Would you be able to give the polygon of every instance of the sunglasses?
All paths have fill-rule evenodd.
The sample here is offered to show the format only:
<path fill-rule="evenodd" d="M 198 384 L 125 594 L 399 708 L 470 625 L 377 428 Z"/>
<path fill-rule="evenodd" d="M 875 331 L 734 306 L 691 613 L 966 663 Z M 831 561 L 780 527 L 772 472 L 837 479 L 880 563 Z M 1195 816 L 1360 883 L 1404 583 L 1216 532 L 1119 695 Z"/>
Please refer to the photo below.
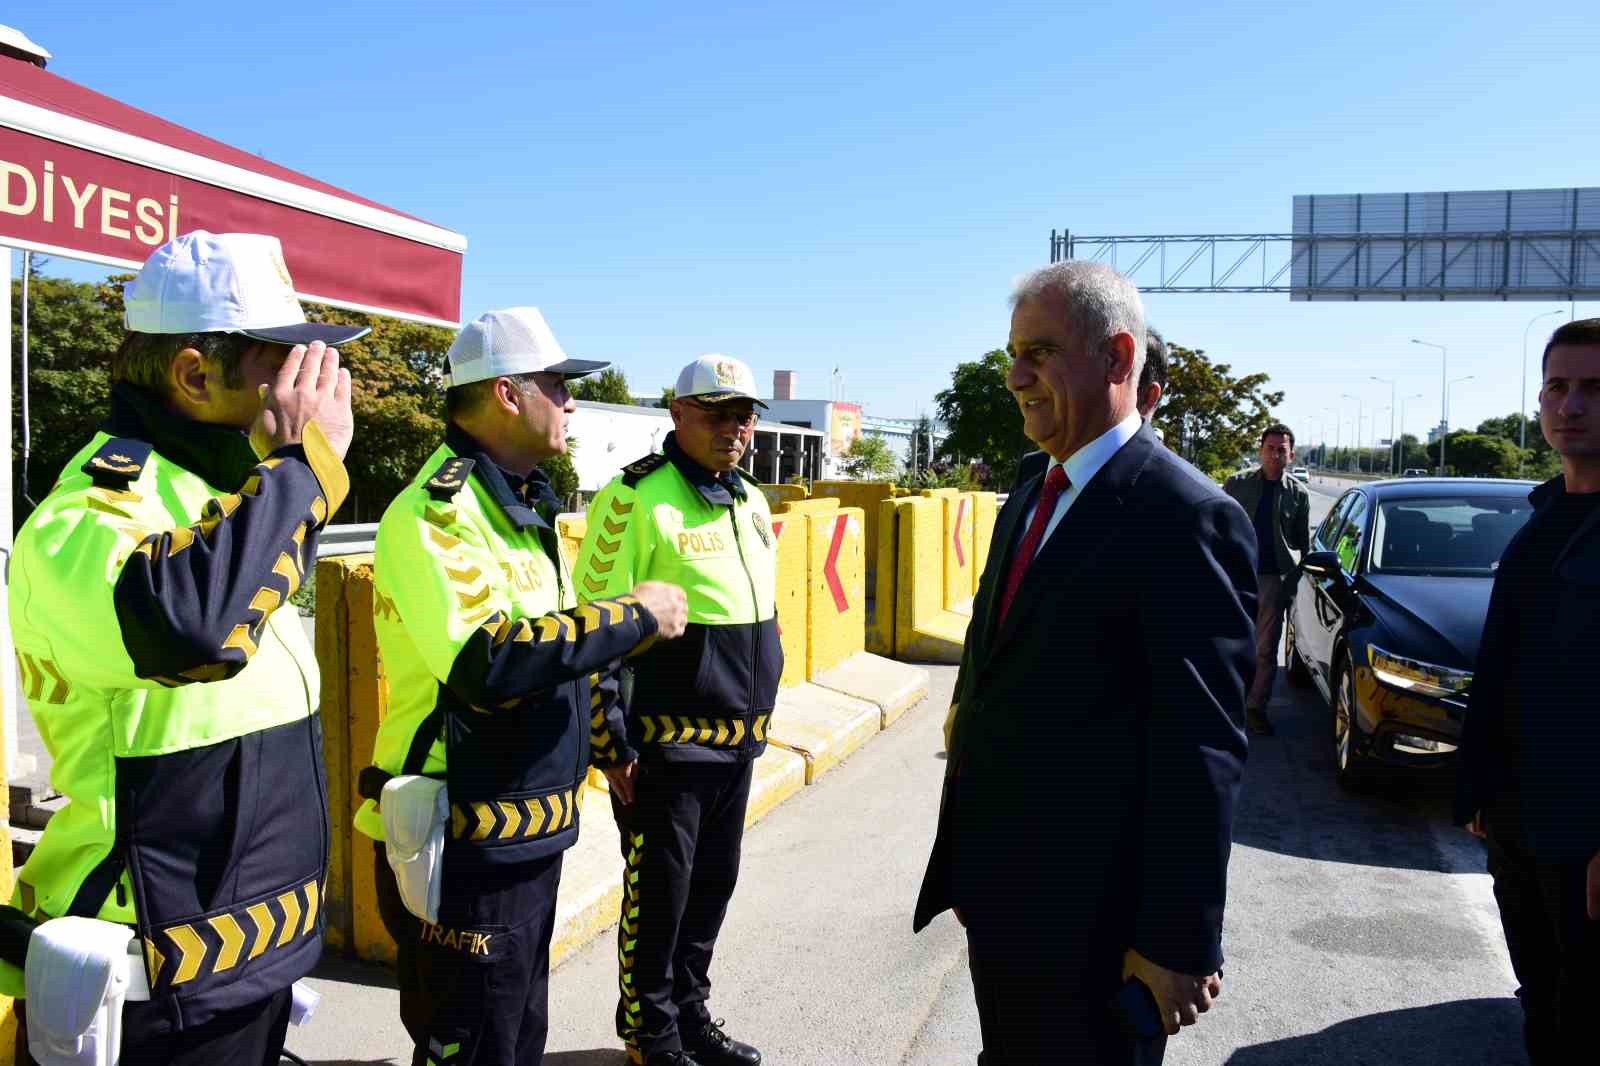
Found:
<path fill-rule="evenodd" d="M 754 409 L 730 409 L 702 404 L 698 402 L 686 400 L 684 404 L 700 412 L 705 419 L 714 425 L 730 424 L 742 429 L 749 429 L 757 423 L 758 415 Z"/>

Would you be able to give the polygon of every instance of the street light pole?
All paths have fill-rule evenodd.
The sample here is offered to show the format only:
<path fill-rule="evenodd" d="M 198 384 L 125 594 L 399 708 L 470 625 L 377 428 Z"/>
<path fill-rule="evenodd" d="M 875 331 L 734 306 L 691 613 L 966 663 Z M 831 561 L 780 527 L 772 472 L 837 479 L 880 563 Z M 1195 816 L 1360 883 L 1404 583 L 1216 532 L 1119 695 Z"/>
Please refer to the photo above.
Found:
<path fill-rule="evenodd" d="M 1326 419 L 1324 419 L 1323 426 L 1323 448 L 1322 461 L 1321 465 L 1325 468 L 1328 466 L 1326 448 L 1325 429 L 1326 431 Z M 1338 415 L 1333 407 L 1322 408 L 1324 415 L 1334 415 L 1337 431 L 1337 425 Z"/>
<path fill-rule="evenodd" d="M 1399 455 L 1397 466 L 1403 469 L 1403 460 L 1405 455 L 1403 445 L 1403 438 L 1406 433 L 1406 423 L 1405 408 L 1408 400 L 1422 398 L 1423 394 L 1417 393 L 1400 399 L 1400 432 Z"/>
<path fill-rule="evenodd" d="M 1441 476 L 1445 473 L 1446 443 L 1449 425 L 1448 418 L 1447 350 L 1446 346 L 1413 338 L 1412 343 L 1435 348 L 1441 352 L 1442 361 L 1441 370 L 1441 406 L 1440 441 L 1441 442 L 1439 472 Z"/>
<path fill-rule="evenodd" d="M 1356 426 L 1355 439 L 1357 451 L 1357 473 L 1361 473 L 1360 456 L 1359 451 L 1361 438 L 1362 406 L 1362 402 L 1360 396 L 1349 394 L 1343 394 L 1343 398 L 1356 400 L 1358 407 L 1358 414 L 1356 422 Z"/>
<path fill-rule="evenodd" d="M 1520 449 L 1526 450 L 1527 409 L 1526 400 L 1526 376 L 1528 341 L 1532 325 L 1542 318 L 1565 313 L 1563 309 L 1558 308 L 1540 314 L 1531 319 L 1525 328 L 1523 347 L 1521 385 L 1519 393 L 1518 414 L 1520 430 Z M 1519 463 L 1518 474 L 1522 473 L 1523 457 L 1519 455 Z"/>
<path fill-rule="evenodd" d="M 1391 385 L 1391 404 L 1389 408 L 1391 415 L 1391 435 L 1389 471 L 1391 476 L 1395 473 L 1394 446 L 1394 427 L 1396 384 L 1395 379 L 1385 379 L 1372 374 L 1372 380 Z"/>

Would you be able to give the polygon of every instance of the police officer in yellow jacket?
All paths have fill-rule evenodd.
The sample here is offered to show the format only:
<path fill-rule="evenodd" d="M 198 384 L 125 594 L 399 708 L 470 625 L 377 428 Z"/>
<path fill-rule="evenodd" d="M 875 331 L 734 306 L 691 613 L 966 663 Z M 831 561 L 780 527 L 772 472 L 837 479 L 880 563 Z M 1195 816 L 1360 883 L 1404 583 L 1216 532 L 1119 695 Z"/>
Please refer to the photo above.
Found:
<path fill-rule="evenodd" d="M 374 594 L 377 635 L 390 687 L 389 709 L 376 738 L 374 766 L 362 775 L 358 828 L 378 840 L 377 881 L 382 918 L 398 946 L 402 1020 L 415 1043 L 414 1066 L 539 1066 L 546 1040 L 548 955 L 563 851 L 578 838 L 578 793 L 589 764 L 588 719 L 616 693 L 615 663 L 648 641 L 675 638 L 684 627 L 684 594 L 671 586 L 646 581 L 580 607 L 559 553 L 554 520 L 558 502 L 537 462 L 565 450 L 567 415 L 575 408 L 565 382 L 607 364 L 567 359 L 537 308 L 521 307 L 487 313 L 463 329 L 448 353 L 446 440 L 384 514 L 377 533 Z"/>
<path fill-rule="evenodd" d="M 783 663 L 775 612 L 775 539 L 764 495 L 737 465 L 751 444 L 759 405 L 750 371 L 742 362 L 722 356 L 704 356 L 681 372 L 671 408 L 675 428 L 659 454 L 632 463 L 594 499 L 575 569 L 581 598 L 608 597 L 647 577 L 675 583 L 687 592 L 689 622 L 683 640 L 651 648 L 633 660 L 630 700 L 597 708 L 592 718 L 594 758 L 608 776 L 626 864 L 619 933 L 620 993 L 616 1025 L 633 1061 L 658 1066 L 756 1066 L 762 1059 L 757 1049 L 729 1037 L 707 1009 L 710 960 L 736 880 L 754 758 L 762 753 Z"/>
<path fill-rule="evenodd" d="M 10 619 L 33 713 L 52 759 L 52 783 L 67 797 L 19 875 L 11 904 L 45 922 L 29 947 L 18 1062 L 45 1059 L 81 1024 L 86 970 L 52 970 L 52 927 L 125 931 L 118 961 L 134 936 L 151 996 L 122 1010 L 122 1066 L 276 1065 L 284 1042 L 293 986 L 319 959 L 328 832 L 316 664 L 296 611 L 284 606 L 313 565 L 318 533 L 348 493 L 343 457 L 352 437 L 349 376 L 333 347 L 367 332 L 357 327 L 305 323 L 275 237 L 195 231 L 157 248 L 124 293 L 127 335 L 111 361 L 111 410 L 102 431 L 68 462 L 54 488 L 22 526 L 10 565 Z M 0 992 L 22 994 L 22 973 L 6 965 Z"/>

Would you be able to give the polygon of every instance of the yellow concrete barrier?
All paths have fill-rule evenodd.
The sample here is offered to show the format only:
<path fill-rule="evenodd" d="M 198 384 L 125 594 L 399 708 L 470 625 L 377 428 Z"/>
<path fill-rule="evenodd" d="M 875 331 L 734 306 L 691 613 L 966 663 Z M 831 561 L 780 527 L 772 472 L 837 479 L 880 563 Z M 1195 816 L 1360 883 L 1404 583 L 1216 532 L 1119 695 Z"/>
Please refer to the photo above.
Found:
<path fill-rule="evenodd" d="M 865 649 L 865 617 L 866 613 L 863 550 L 864 521 L 862 512 L 855 507 L 805 515 L 808 528 L 807 581 L 808 589 L 806 679 L 812 679 Z"/>
<path fill-rule="evenodd" d="M 976 492 L 971 494 L 974 502 L 973 521 L 973 556 L 975 563 L 973 574 L 973 594 L 976 594 L 978 584 L 987 560 L 997 515 L 997 495 L 992 492 Z"/>
<path fill-rule="evenodd" d="M 864 515 L 864 533 L 863 538 L 866 581 L 869 592 L 875 587 L 879 531 L 879 518 L 882 501 L 894 498 L 897 486 L 887 481 L 863 481 L 819 480 L 812 483 L 812 498 L 831 497 L 839 499 L 841 507 L 860 508 Z"/>
<path fill-rule="evenodd" d="M 785 503 L 806 499 L 809 494 L 805 486 L 792 484 L 763 484 L 759 487 L 768 500 L 769 508 L 775 512 Z"/>
<path fill-rule="evenodd" d="M 971 493 L 957 493 L 943 498 L 944 515 L 942 551 L 944 555 L 944 607 L 951 608 L 970 600 L 975 592 L 975 575 L 980 565 L 974 557 L 973 515 L 974 507 Z"/>
<path fill-rule="evenodd" d="M 370 762 L 377 730 L 387 710 L 388 686 L 378 651 L 373 619 L 372 559 L 371 555 L 325 558 L 317 563 L 316 649 L 321 676 L 324 749 L 329 788 L 330 858 L 324 902 L 329 947 L 348 955 L 371 961 L 393 963 L 396 951 L 378 913 L 374 876 L 375 849 L 371 839 L 354 830 L 353 817 L 361 802 L 357 789 L 357 775 Z"/>
<path fill-rule="evenodd" d="M 835 511 L 840 507 L 840 501 L 836 498 L 825 497 L 821 498 L 810 498 L 785 501 L 774 514 L 814 514 Z"/>
<path fill-rule="evenodd" d="M 875 557 L 871 587 L 873 592 L 867 618 L 865 644 L 868 652 L 889 657 L 896 653 L 894 639 L 896 608 L 899 497 L 891 497 L 879 502 L 876 528 L 879 534 L 870 549 Z"/>
<path fill-rule="evenodd" d="M 582 540 L 586 533 L 587 525 L 586 516 L 581 514 L 564 514 L 557 516 L 556 523 L 559 548 L 569 569 L 574 566 Z"/>
<path fill-rule="evenodd" d="M 777 541 L 776 552 L 776 603 L 778 628 L 785 661 L 784 670 L 780 678 L 780 687 L 801 684 L 806 677 L 807 643 L 808 639 L 809 583 L 807 579 L 808 525 L 806 516 L 780 513 L 772 517 L 772 528 Z"/>
<path fill-rule="evenodd" d="M 897 532 L 895 570 L 893 644 L 895 658 L 943 662 L 959 662 L 968 620 L 946 609 L 946 584 L 944 550 L 945 509 L 955 490 L 936 490 L 941 494 L 907 497 L 893 501 Z M 880 591 L 883 587 L 883 564 L 880 560 Z"/>

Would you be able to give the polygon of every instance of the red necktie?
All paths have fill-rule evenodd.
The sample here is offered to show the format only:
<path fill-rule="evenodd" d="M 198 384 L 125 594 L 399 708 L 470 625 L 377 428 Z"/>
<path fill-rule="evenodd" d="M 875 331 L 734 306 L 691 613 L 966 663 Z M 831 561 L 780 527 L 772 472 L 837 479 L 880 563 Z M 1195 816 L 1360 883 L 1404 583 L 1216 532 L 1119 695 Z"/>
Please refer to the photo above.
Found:
<path fill-rule="evenodd" d="M 1000 606 L 999 620 L 1003 622 L 1020 584 L 1036 553 L 1062 493 L 1071 485 L 1063 465 L 1052 464 L 1046 477 L 1029 527 L 1011 563 Z"/>

